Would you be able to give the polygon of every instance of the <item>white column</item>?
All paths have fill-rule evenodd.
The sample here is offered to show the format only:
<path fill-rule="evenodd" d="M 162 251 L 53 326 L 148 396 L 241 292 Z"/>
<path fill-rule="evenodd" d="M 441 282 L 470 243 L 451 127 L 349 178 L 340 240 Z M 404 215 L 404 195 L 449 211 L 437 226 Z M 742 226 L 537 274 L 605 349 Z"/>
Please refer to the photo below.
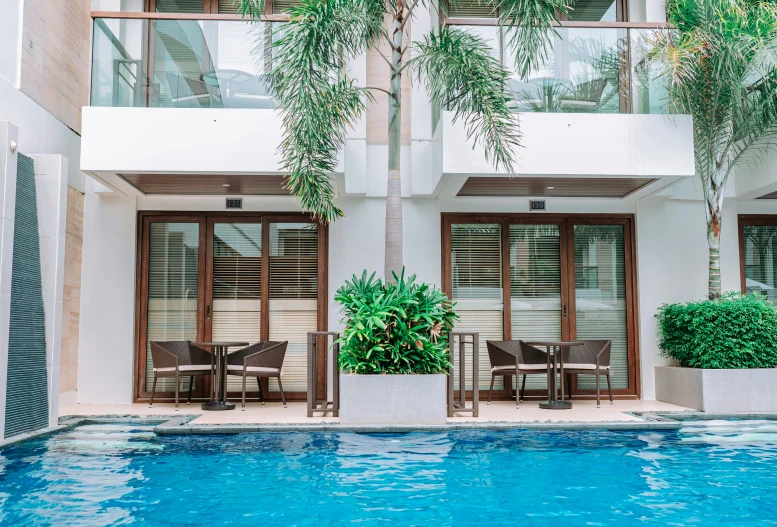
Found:
<path fill-rule="evenodd" d="M 30 155 L 34 163 L 40 249 L 42 289 L 45 317 L 45 324 L 49 414 L 49 426 L 56 426 L 58 418 L 62 330 L 66 227 L 68 172 L 68 159 L 57 154 Z"/>

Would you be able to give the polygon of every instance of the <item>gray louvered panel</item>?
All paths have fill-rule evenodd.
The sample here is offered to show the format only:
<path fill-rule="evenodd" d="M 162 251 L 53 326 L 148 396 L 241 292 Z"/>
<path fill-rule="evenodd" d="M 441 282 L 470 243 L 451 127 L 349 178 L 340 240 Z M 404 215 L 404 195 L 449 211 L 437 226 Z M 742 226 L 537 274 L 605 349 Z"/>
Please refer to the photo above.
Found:
<path fill-rule="evenodd" d="M 45 315 L 43 303 L 36 193 L 33 160 L 19 154 L 18 163 L 16 205 L 14 232 L 7 381 L 5 428 L 5 438 L 47 427 L 49 413 L 45 327 Z"/>

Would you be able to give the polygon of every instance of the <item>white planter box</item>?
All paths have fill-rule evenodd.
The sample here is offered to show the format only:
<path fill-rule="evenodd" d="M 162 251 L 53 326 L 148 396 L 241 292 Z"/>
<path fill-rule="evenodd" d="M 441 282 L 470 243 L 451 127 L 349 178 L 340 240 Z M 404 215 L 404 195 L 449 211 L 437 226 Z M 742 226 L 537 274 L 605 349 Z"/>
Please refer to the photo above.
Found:
<path fill-rule="evenodd" d="M 442 425 L 446 423 L 447 411 L 447 376 L 443 374 L 423 375 L 359 375 L 340 373 L 340 423 L 347 425 Z"/>
<path fill-rule="evenodd" d="M 667 366 L 655 366 L 656 400 L 712 413 L 734 413 L 777 412 L 777 369 L 737 369 L 731 370 L 686 368 Z"/>

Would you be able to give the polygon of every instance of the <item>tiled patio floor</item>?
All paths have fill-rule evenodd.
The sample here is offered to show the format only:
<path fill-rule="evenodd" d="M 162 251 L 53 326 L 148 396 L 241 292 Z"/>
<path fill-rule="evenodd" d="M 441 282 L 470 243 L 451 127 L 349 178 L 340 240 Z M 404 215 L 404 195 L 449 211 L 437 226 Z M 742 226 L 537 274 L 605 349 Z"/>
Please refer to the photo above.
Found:
<path fill-rule="evenodd" d="M 146 416 L 197 415 L 191 425 L 245 424 L 267 425 L 336 423 L 340 420 L 329 416 L 306 418 L 306 404 L 302 402 L 291 402 L 286 409 L 281 404 L 272 402 L 263 406 L 258 403 L 249 403 L 245 412 L 238 408 L 232 411 L 203 411 L 198 403 L 188 406 L 184 403 L 176 413 L 172 403 L 155 403 L 152 409 L 146 404 L 104 405 L 76 405 L 61 409 L 60 416 L 105 416 L 109 415 L 134 416 Z M 598 410 L 595 401 L 575 401 L 572 410 L 544 410 L 539 408 L 537 402 L 529 401 L 522 403 L 520 409 L 516 409 L 514 402 L 503 401 L 480 405 L 480 415 L 477 419 L 467 414 L 449 419 L 450 423 L 480 422 L 484 423 L 505 422 L 525 423 L 544 422 L 578 422 L 582 423 L 605 422 L 634 422 L 642 419 L 627 412 L 675 412 L 688 410 L 682 407 L 655 401 L 617 401 L 612 405 L 604 401 Z"/>

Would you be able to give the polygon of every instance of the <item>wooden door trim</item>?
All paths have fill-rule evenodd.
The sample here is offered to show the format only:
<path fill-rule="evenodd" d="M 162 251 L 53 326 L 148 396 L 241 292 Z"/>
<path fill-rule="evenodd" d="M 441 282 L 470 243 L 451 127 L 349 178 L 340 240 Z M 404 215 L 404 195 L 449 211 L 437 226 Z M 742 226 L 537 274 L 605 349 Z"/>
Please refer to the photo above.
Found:
<path fill-rule="evenodd" d="M 637 281 L 635 223 L 633 214 L 590 214 L 574 213 L 570 214 L 532 213 L 441 213 L 442 246 L 441 255 L 441 266 L 442 290 L 450 299 L 452 295 L 451 229 L 453 224 L 501 224 L 503 231 L 513 224 L 559 224 L 560 246 L 562 308 L 567 305 L 567 321 L 562 320 L 562 338 L 575 339 L 576 331 L 574 257 L 574 224 L 623 225 L 625 279 L 627 312 L 626 323 L 629 369 L 628 375 L 629 389 L 613 389 L 613 395 L 621 398 L 632 399 L 641 397 L 641 370 L 639 340 L 639 305 Z M 503 309 L 503 339 L 511 338 L 511 321 L 505 316 L 509 309 Z M 591 397 L 596 392 L 589 390 L 578 390 L 574 381 L 572 393 L 584 399 Z M 506 272 L 509 280 L 509 236 L 508 232 L 508 259 L 503 261 L 502 277 L 505 276 L 505 263 L 508 268 Z M 527 396 L 543 396 L 542 391 L 527 391 Z M 507 387 L 497 398 L 506 398 Z M 506 251 L 503 244 L 502 255 Z M 503 232 L 502 244 L 505 236 Z"/>
<path fill-rule="evenodd" d="M 205 258 L 205 243 L 207 226 L 204 216 L 190 213 L 180 214 L 163 214 L 147 215 L 140 211 L 138 217 L 137 245 L 138 249 L 138 265 L 136 265 L 136 286 L 135 299 L 136 307 L 134 359 L 133 392 L 133 401 L 150 398 L 150 392 L 145 390 L 147 353 L 146 347 L 148 327 L 148 293 L 149 277 L 150 227 L 151 223 L 190 223 L 199 225 L 198 236 L 198 289 L 204 292 L 205 269 L 203 265 Z M 199 294 L 197 305 L 198 312 L 197 329 L 198 338 L 203 334 L 204 322 L 200 314 L 204 312 L 205 300 L 204 294 Z M 174 392 L 157 392 L 157 398 L 162 399 L 174 396 Z"/>
<path fill-rule="evenodd" d="M 150 397 L 150 392 L 145 391 L 145 372 L 147 357 L 146 347 L 148 326 L 148 285 L 150 238 L 150 224 L 166 222 L 175 223 L 195 223 L 199 225 L 198 244 L 198 288 L 202 293 L 198 295 L 197 338 L 210 338 L 212 334 L 212 322 L 205 319 L 206 306 L 210 302 L 212 318 L 212 282 L 207 278 L 213 274 L 213 229 L 215 223 L 262 223 L 262 260 L 260 332 L 262 340 L 269 340 L 269 289 L 270 249 L 269 224 L 273 222 L 316 223 L 318 230 L 318 259 L 317 325 L 318 331 L 326 331 L 328 322 L 328 226 L 318 223 L 310 214 L 295 212 L 260 212 L 206 211 L 202 212 L 157 210 L 138 211 L 136 241 L 135 333 L 133 359 L 133 402 L 147 401 Z M 290 392 L 286 394 L 287 400 L 306 400 L 306 392 Z M 280 400 L 280 393 L 269 392 L 265 378 L 263 388 L 267 400 Z M 326 369 L 319 368 L 319 386 L 326 391 Z M 173 397 L 175 392 L 157 392 L 156 399 L 161 401 Z M 327 346 L 320 346 L 319 365 L 326 360 Z M 259 392 L 247 392 L 248 397 L 255 396 Z"/>

